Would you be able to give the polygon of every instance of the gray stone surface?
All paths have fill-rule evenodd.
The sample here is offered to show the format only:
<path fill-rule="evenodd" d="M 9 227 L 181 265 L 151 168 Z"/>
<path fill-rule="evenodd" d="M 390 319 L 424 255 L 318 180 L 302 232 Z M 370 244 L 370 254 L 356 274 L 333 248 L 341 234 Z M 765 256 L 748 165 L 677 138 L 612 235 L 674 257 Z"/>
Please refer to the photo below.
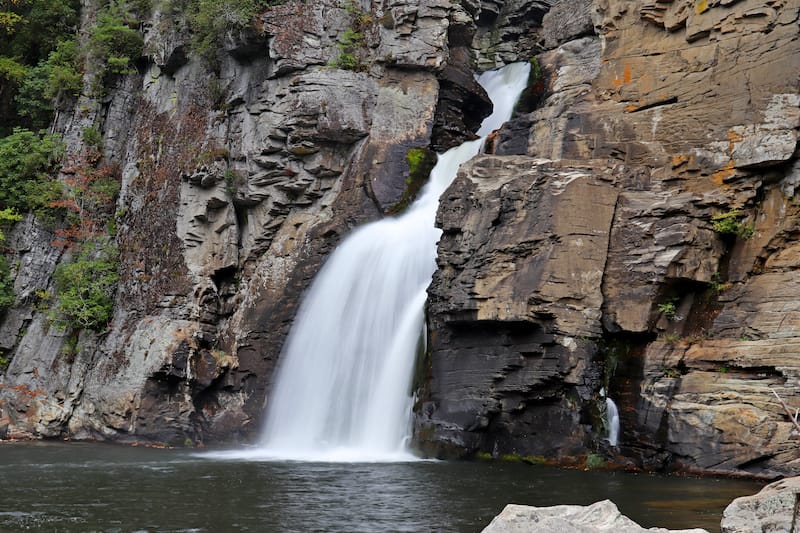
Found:
<path fill-rule="evenodd" d="M 643 533 L 707 533 L 707 530 L 696 528 L 692 529 L 672 530 L 657 527 L 651 528 L 644 528 L 620 513 L 615 504 L 609 500 L 603 500 L 587 506 L 571 505 L 561 505 L 549 507 L 538 507 L 510 504 L 506 506 L 500 514 L 495 517 L 482 533 Z"/>
<path fill-rule="evenodd" d="M 800 478 L 789 478 L 769 484 L 756 494 L 735 499 L 724 511 L 721 526 L 722 533 L 795 533 L 800 526 Z"/>
<path fill-rule="evenodd" d="M 468 164 L 444 196 L 438 222 L 444 231 L 430 294 L 430 352 L 418 376 L 417 442 L 432 454 L 508 453 L 582 464 L 590 452 L 648 468 L 679 468 L 719 473 L 774 475 L 797 473 L 800 451 L 791 437 L 792 424 L 768 391 L 775 388 L 793 409 L 800 405 L 796 354 L 800 216 L 795 194 L 800 177 L 796 150 L 800 120 L 796 58 L 800 57 L 797 2 L 609 0 L 586 2 L 516 0 L 305 2 L 294 0 L 264 10 L 252 26 L 225 35 L 213 69 L 191 55 L 185 23 L 156 10 L 145 26 L 145 54 L 135 75 L 120 77 L 102 99 L 90 97 L 91 69 L 86 69 L 86 90 L 72 111 L 60 111 L 53 129 L 64 134 L 68 161 L 80 156 L 83 128 L 94 125 L 102 132 L 107 163 L 120 168 L 122 189 L 115 218 L 121 262 L 115 314 L 106 331 L 61 332 L 49 321 L 53 269 L 69 257 L 53 244 L 51 228 L 28 218 L 8 232 L 17 301 L 0 323 L 0 348 L 9 365 L 0 371 L 0 423 L 4 436 L 71 437 L 181 444 L 251 438 L 256 435 L 280 350 L 301 296 L 329 252 L 355 226 L 383 216 L 405 192 L 410 147 L 446 148 L 471 136 L 490 107 L 471 72 L 536 57 L 529 88 L 510 122 L 496 134 L 493 151 Z M 618 452 L 606 444 L 601 387 L 618 402 L 623 429 Z M 350 27 L 363 33 L 355 70 L 334 69 L 342 34 Z M 734 212 L 739 232 L 719 233 L 713 217 Z"/>

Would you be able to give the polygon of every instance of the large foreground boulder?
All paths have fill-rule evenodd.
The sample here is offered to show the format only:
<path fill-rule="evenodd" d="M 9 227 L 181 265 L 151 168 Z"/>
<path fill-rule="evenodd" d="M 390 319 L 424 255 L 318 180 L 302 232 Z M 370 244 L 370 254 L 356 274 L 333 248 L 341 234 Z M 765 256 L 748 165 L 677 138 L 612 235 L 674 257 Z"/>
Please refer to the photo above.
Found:
<path fill-rule="evenodd" d="M 538 507 L 510 504 L 484 529 L 482 533 L 630 533 L 651 532 L 709 533 L 703 529 L 670 530 L 662 528 L 645 529 L 629 518 L 621 514 L 616 505 L 608 499 L 587 506 L 573 505 L 561 505 L 549 507 Z"/>
<path fill-rule="evenodd" d="M 722 533 L 793 533 L 800 530 L 800 476 L 777 481 L 766 486 L 758 494 L 737 498 L 725 509 L 721 525 Z"/>

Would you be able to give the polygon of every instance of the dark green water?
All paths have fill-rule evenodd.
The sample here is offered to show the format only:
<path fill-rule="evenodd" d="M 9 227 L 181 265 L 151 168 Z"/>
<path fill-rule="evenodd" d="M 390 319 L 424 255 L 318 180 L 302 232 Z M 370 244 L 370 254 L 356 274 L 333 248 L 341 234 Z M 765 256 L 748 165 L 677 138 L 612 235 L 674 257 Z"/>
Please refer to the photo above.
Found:
<path fill-rule="evenodd" d="M 761 486 L 750 482 L 563 470 L 520 464 L 469 462 L 426 462 L 383 464 L 325 464 L 228 461 L 212 460 L 187 450 L 165 450 L 89 444 L 24 443 L 0 445 L 0 531 L 137 531 L 378 532 L 478 532 L 508 503 L 539 505 L 586 504 L 609 497 L 629 516 L 645 527 L 703 527 L 717 532 L 722 508 L 735 497 L 756 492 Z"/>

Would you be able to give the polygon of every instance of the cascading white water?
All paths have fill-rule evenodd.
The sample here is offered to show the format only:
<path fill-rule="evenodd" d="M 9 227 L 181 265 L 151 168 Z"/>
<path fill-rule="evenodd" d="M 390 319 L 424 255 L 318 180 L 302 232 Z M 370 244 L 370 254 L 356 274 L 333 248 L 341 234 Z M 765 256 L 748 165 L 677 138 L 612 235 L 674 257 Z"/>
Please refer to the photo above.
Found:
<path fill-rule="evenodd" d="M 611 446 L 617 446 L 619 437 L 620 427 L 619 415 L 617 407 L 614 401 L 610 398 L 606 396 L 606 414 L 608 430 L 608 441 Z"/>
<path fill-rule="evenodd" d="M 424 333 L 424 308 L 426 291 L 436 267 L 436 245 L 441 233 L 434 225 L 439 196 L 453 180 L 460 165 L 479 153 L 483 138 L 510 118 L 514 105 L 527 84 L 529 64 L 519 63 L 483 74 L 478 80 L 494 103 L 494 113 L 484 121 L 478 133 L 481 139 L 463 144 L 441 155 L 422 194 L 401 217 L 384 219 L 356 230 L 335 250 L 314 281 L 299 310 L 283 352 L 274 390 L 268 405 L 267 424 L 258 450 L 251 452 L 265 458 L 328 461 L 385 461 L 414 459 L 407 449 L 412 409 L 411 381 L 418 345 Z"/>
<path fill-rule="evenodd" d="M 613 400 L 606 395 L 605 387 L 602 387 L 599 392 L 600 397 L 605 399 L 606 411 L 606 424 L 608 433 L 607 440 L 611 446 L 617 446 L 620 432 L 620 424 L 618 408 Z"/>

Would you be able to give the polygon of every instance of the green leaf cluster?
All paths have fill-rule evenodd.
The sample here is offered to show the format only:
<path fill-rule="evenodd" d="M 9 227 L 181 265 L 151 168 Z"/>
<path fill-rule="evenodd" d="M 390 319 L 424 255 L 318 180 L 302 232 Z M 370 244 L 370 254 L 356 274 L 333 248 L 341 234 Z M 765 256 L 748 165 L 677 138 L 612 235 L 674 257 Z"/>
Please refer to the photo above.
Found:
<path fill-rule="evenodd" d="M 40 61 L 38 65 L 27 70 L 26 75 L 19 85 L 15 100 L 18 115 L 27 119 L 27 124 L 36 129 L 45 129 L 50 121 L 55 107 L 55 103 L 63 99 L 80 95 L 82 87 L 82 78 L 77 43 L 74 39 L 58 41 L 55 49 L 48 55 L 47 59 Z"/>
<path fill-rule="evenodd" d="M 364 66 L 356 55 L 359 49 L 364 43 L 364 34 L 362 30 L 370 21 L 369 15 L 361 11 L 355 2 L 346 2 L 345 9 L 353 18 L 353 27 L 347 28 L 339 38 L 339 43 L 335 46 L 339 49 L 339 54 L 337 58 L 330 62 L 330 66 L 346 70 L 350 70 L 359 71 L 364 70 Z"/>
<path fill-rule="evenodd" d="M 90 329 L 100 332 L 112 318 L 115 290 L 119 277 L 119 262 L 117 249 L 108 242 L 84 246 L 81 254 L 72 262 L 59 265 L 54 272 L 56 292 L 56 311 L 58 319 L 64 326 L 72 330 Z"/>
<path fill-rule="evenodd" d="M 123 2 L 112 2 L 98 13 L 95 24 L 90 28 L 89 35 L 90 46 L 95 57 L 100 61 L 102 67 L 99 77 L 105 81 L 107 76 L 120 75 L 135 73 L 133 63 L 141 57 L 144 46 L 143 38 L 138 29 L 138 19 L 135 13 L 129 10 Z"/>
<path fill-rule="evenodd" d="M 63 145 L 58 137 L 45 134 L 41 135 L 21 128 L 16 128 L 11 135 L 0 139 L 0 208 L 13 208 L 21 212 L 33 211 L 38 212 L 48 208 L 50 203 L 61 196 L 61 188 L 52 176 L 56 169 L 63 151 Z"/>
<path fill-rule="evenodd" d="M 187 21 L 192 34 L 191 45 L 192 50 L 210 65 L 216 65 L 219 52 L 223 47 L 225 37 L 229 32 L 243 29 L 250 25 L 259 11 L 274 5 L 282 4 L 286 0 L 191 0 L 189 3 Z"/>
<path fill-rule="evenodd" d="M 754 230 L 753 226 L 744 224 L 742 220 L 746 215 L 739 209 L 732 209 L 727 212 L 712 216 L 712 226 L 715 231 L 723 235 L 732 235 L 741 237 L 746 239 L 752 237 Z"/>
<path fill-rule="evenodd" d="M 59 91 L 54 88 L 60 84 L 73 84 L 75 67 L 70 64 L 70 72 L 66 73 L 62 67 L 71 62 L 63 57 L 65 42 L 74 42 L 79 20 L 80 0 L 15 0 L 0 3 L 0 135 L 9 134 L 15 125 L 36 129 L 46 126 L 52 114 L 52 99 Z M 18 93 L 24 89 L 25 95 L 20 97 Z"/>
<path fill-rule="evenodd" d="M 665 316 L 669 320 L 674 320 L 677 315 L 677 307 L 674 298 L 664 303 L 658 304 L 657 308 L 659 312 Z"/>
<path fill-rule="evenodd" d="M 13 288 L 14 281 L 11 275 L 11 268 L 5 255 L 0 254 L 0 312 L 4 311 L 12 305 L 15 300 L 15 296 Z M 4 228 L 8 227 L 21 220 L 22 217 L 12 208 L 0 209 L 0 228 Z M 0 229 L 0 246 L 5 245 L 6 237 L 2 230 Z M 0 366 L 3 366 L 1 361 Z"/>

